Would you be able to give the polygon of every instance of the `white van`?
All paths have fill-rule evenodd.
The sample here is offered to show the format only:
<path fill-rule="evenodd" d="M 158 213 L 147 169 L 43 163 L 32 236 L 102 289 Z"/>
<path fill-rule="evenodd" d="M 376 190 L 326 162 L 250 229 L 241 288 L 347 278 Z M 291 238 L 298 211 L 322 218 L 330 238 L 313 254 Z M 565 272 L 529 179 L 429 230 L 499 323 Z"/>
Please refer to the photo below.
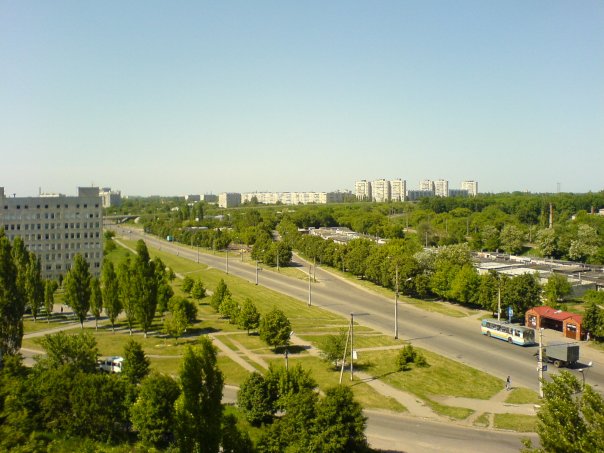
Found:
<path fill-rule="evenodd" d="M 111 356 L 113 357 L 108 357 L 97 361 L 98 367 L 100 371 L 111 373 L 121 373 L 123 364 L 124 358 L 119 356 Z"/>

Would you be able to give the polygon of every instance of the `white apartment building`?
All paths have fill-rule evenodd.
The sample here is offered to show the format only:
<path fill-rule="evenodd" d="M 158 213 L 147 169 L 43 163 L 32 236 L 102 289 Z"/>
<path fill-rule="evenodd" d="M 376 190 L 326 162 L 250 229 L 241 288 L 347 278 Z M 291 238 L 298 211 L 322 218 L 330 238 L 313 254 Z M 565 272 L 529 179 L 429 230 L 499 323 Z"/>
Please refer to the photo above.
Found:
<path fill-rule="evenodd" d="M 368 201 L 373 199 L 372 192 L 372 185 L 370 181 L 365 180 L 355 181 L 355 195 L 358 201 Z"/>
<path fill-rule="evenodd" d="M 439 180 L 434 181 L 434 192 L 436 196 L 444 197 L 448 197 L 449 195 L 449 183 L 448 181 L 443 179 L 439 179 Z"/>
<path fill-rule="evenodd" d="M 236 207 L 241 204 L 242 198 L 240 193 L 227 193 L 226 192 L 219 194 L 218 201 L 219 207 L 224 208 Z"/>
<path fill-rule="evenodd" d="M 250 203 L 255 199 L 258 203 L 267 204 L 275 204 L 280 203 L 285 205 L 308 204 L 323 204 L 337 202 L 342 202 L 344 199 L 344 194 L 341 192 L 252 192 L 250 193 L 243 193 L 241 199 L 243 203 L 247 202 Z"/>
<path fill-rule="evenodd" d="M 390 196 L 391 192 L 390 187 L 390 181 L 383 179 L 373 180 L 371 184 L 372 190 L 372 200 L 376 202 L 386 202 L 390 200 Z"/>
<path fill-rule="evenodd" d="M 435 188 L 434 183 L 432 180 L 421 180 L 419 184 L 419 189 L 420 191 L 435 192 Z"/>
<path fill-rule="evenodd" d="M 59 194 L 41 194 L 37 197 L 7 197 L 4 192 L 4 188 L 0 186 L 0 227 L 11 241 L 19 235 L 29 250 L 33 252 L 40 258 L 43 278 L 58 278 L 69 270 L 76 254 L 81 254 L 90 265 L 90 273 L 99 276 L 103 255 L 102 212 L 102 203 L 99 187 L 78 187 L 78 196 L 67 196 Z"/>
<path fill-rule="evenodd" d="M 463 190 L 467 190 L 469 196 L 476 196 L 478 193 L 478 183 L 477 181 L 473 181 L 469 180 L 471 181 L 462 181 L 461 185 L 461 189 Z"/>
<path fill-rule="evenodd" d="M 406 193 L 407 192 L 406 181 L 401 179 L 390 180 L 390 199 L 393 201 L 405 201 Z"/>
<path fill-rule="evenodd" d="M 117 207 L 121 205 L 121 192 L 112 190 L 108 186 L 99 190 L 99 195 L 102 200 L 102 207 L 105 208 L 113 207 Z"/>

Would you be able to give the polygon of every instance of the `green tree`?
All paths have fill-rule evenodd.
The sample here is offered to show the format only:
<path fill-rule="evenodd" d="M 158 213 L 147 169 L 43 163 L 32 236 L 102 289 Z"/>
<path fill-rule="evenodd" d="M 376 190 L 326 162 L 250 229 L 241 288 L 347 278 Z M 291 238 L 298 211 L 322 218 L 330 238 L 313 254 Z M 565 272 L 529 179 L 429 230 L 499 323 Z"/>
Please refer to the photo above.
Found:
<path fill-rule="evenodd" d="M 604 451 L 604 401 L 601 395 L 596 392 L 587 384 L 583 390 L 578 380 L 569 372 L 563 371 L 559 374 L 551 375 L 551 382 L 544 382 L 543 387 L 544 398 L 537 416 L 538 420 L 537 430 L 542 448 L 531 451 L 561 453 L 570 453 L 599 452 Z M 580 392 L 580 396 L 576 395 Z"/>
<path fill-rule="evenodd" d="M 126 378 L 131 384 L 138 384 L 149 374 L 150 368 L 150 361 L 146 356 L 140 343 L 131 338 L 124 346 L 124 358 L 122 370 L 122 376 Z"/>
<path fill-rule="evenodd" d="M 237 302 L 228 294 L 223 300 L 219 308 L 219 313 L 224 317 L 228 319 L 231 324 L 236 324 L 239 315 L 240 308 Z"/>
<path fill-rule="evenodd" d="M 279 346 L 287 346 L 289 343 L 291 331 L 291 324 L 290 322 L 283 312 L 275 307 L 265 315 L 262 317 L 259 328 L 259 332 L 260 338 L 270 346 L 276 347 Z"/>
<path fill-rule="evenodd" d="M 478 303 L 478 299 L 480 283 L 480 278 L 475 268 L 471 265 L 464 265 L 455 275 L 451 283 L 450 296 L 455 300 L 463 304 L 473 304 Z"/>
<path fill-rule="evenodd" d="M 168 305 L 168 309 L 169 311 L 164 318 L 164 330 L 167 334 L 173 336 L 178 342 L 178 338 L 181 337 L 190 323 L 189 316 L 187 312 L 187 301 L 185 298 L 178 296 L 173 296 Z"/>
<path fill-rule="evenodd" d="M 586 293 L 587 304 L 583 319 L 582 328 L 587 332 L 589 332 L 591 337 L 595 339 L 604 336 L 604 312 L 600 307 L 599 301 L 595 300 Z M 594 293 L 598 292 L 592 290 Z"/>
<path fill-rule="evenodd" d="M 210 304 L 214 310 L 218 312 L 221 304 L 225 297 L 228 295 L 230 296 L 231 294 L 226 284 L 222 278 L 218 284 L 214 292 L 211 297 Z"/>
<path fill-rule="evenodd" d="M 502 301 L 501 306 L 503 308 L 511 306 L 516 315 L 523 315 L 528 309 L 541 304 L 540 293 L 541 295 L 541 287 L 536 274 L 525 273 L 509 279 L 505 280 L 505 283 L 502 287 L 502 291 L 501 295 Z"/>
<path fill-rule="evenodd" d="M 100 285 L 100 281 L 97 277 L 92 277 L 90 281 L 90 310 L 95 318 L 95 329 L 98 330 L 98 321 L 101 315 L 103 307 L 102 293 Z"/>
<path fill-rule="evenodd" d="M 511 224 L 507 224 L 502 228 L 500 235 L 501 246 L 506 253 L 513 254 L 517 254 L 521 252 L 523 248 L 524 244 L 525 237 L 524 233 L 518 226 Z"/>
<path fill-rule="evenodd" d="M 226 453 L 253 453 L 254 451 L 253 444 L 247 432 L 239 429 L 237 425 L 237 418 L 231 414 L 226 414 L 223 418 L 222 433 L 221 452 Z"/>
<path fill-rule="evenodd" d="M 76 369 L 88 373 L 96 372 L 97 367 L 96 363 L 98 352 L 96 341 L 93 335 L 87 331 L 83 331 L 75 335 L 69 335 L 61 331 L 42 337 L 40 343 L 46 352 L 46 356 L 38 361 L 48 368 L 58 368 L 64 365 L 72 365 Z"/>
<path fill-rule="evenodd" d="M 543 257 L 558 257 L 558 239 L 557 234 L 555 230 L 550 228 L 546 228 L 538 231 L 536 239 L 536 244 Z"/>
<path fill-rule="evenodd" d="M 54 305 L 54 295 L 58 287 L 57 281 L 48 279 L 44 283 L 44 305 L 47 316 L 47 322 L 50 323 L 50 318 L 52 314 Z"/>
<path fill-rule="evenodd" d="M 186 293 L 190 293 L 192 289 L 195 282 L 190 276 L 187 275 L 183 278 L 181 287 L 182 291 Z"/>
<path fill-rule="evenodd" d="M 342 328 L 338 335 L 326 335 L 320 344 L 321 354 L 326 361 L 333 364 L 336 368 L 340 360 L 344 359 L 344 352 L 348 336 L 348 332 Z"/>
<path fill-rule="evenodd" d="M 122 310 L 122 305 L 120 299 L 120 293 L 118 279 L 113 263 L 107 260 L 104 260 L 101 276 L 101 292 L 105 311 L 111 323 L 113 332 L 115 329 L 115 322 Z"/>
<path fill-rule="evenodd" d="M 147 247 L 143 240 L 138 240 L 136 247 L 136 255 L 132 263 L 131 272 L 131 281 L 130 281 L 135 308 L 135 316 L 143 332 L 146 339 L 148 332 L 152 325 L 155 316 L 158 300 L 158 282 L 155 263 L 151 260 Z"/>
<path fill-rule="evenodd" d="M 583 262 L 589 260 L 589 258 L 597 253 L 599 242 L 597 232 L 595 228 L 589 225 L 581 224 L 578 228 L 575 239 L 571 241 L 568 255 L 570 259 Z"/>
<path fill-rule="evenodd" d="M 406 344 L 400 351 L 397 357 L 397 363 L 399 371 L 407 371 L 411 369 L 410 364 L 414 364 L 420 367 L 428 367 L 427 361 L 421 352 L 415 350 L 411 344 Z"/>
<path fill-rule="evenodd" d="M 69 412 L 71 417 L 65 419 L 66 423 L 61 426 L 60 430 L 65 430 L 68 435 L 91 438 L 103 442 L 115 441 L 125 438 L 127 431 L 127 411 L 125 404 L 126 388 L 121 380 L 113 376 L 105 374 L 95 374 L 79 373 L 74 377 L 73 384 L 69 397 Z"/>
<path fill-rule="evenodd" d="M 90 283 L 91 277 L 89 271 L 89 266 L 85 259 L 80 254 L 76 254 L 72 267 L 68 272 L 65 278 L 64 284 L 65 292 L 65 301 L 67 305 L 71 307 L 75 314 L 77 315 L 83 330 L 83 323 L 87 315 L 90 308 Z"/>
<path fill-rule="evenodd" d="M 480 235 L 481 242 L 483 246 L 486 250 L 493 251 L 499 249 L 500 243 L 500 235 L 499 231 L 494 225 L 486 224 L 481 228 Z"/>
<path fill-rule="evenodd" d="M 180 372 L 181 394 L 175 404 L 175 431 L 176 443 L 180 451 L 184 453 L 214 453 L 219 451 L 221 437 L 223 376 L 216 363 L 216 351 L 208 338 L 202 336 L 199 347 L 195 349 L 189 347 L 185 353 Z"/>
<path fill-rule="evenodd" d="M 248 336 L 251 329 L 257 329 L 259 325 L 260 321 L 260 315 L 255 305 L 250 298 L 246 298 L 243 305 L 239 311 L 238 322 L 239 327 L 247 330 Z"/>
<path fill-rule="evenodd" d="M 18 270 L 13 257 L 11 244 L 8 238 L 4 235 L 4 231 L 0 229 L 0 369 L 2 366 L 2 359 L 5 354 L 14 355 L 20 350 L 23 334 L 23 315 L 25 310 L 26 298 L 25 294 L 21 292 L 17 283 L 17 278 Z"/>
<path fill-rule="evenodd" d="M 30 308 L 35 322 L 40 309 L 44 302 L 44 282 L 41 275 L 41 266 L 40 261 L 35 254 L 29 252 L 29 261 L 26 269 L 25 290 L 26 288 L 27 301 Z"/>
<path fill-rule="evenodd" d="M 180 388 L 174 379 L 169 376 L 153 373 L 142 380 L 136 401 L 130 408 L 130 417 L 134 430 L 138 431 L 138 437 L 144 445 L 160 448 L 167 447 L 173 433 L 174 417 L 175 413 L 174 404 L 180 394 Z"/>
<path fill-rule="evenodd" d="M 133 283 L 132 281 L 130 259 L 127 257 L 125 261 L 120 264 L 118 270 L 118 278 L 119 300 L 120 300 L 126 316 L 126 320 L 130 335 L 132 335 L 132 331 L 136 320 L 136 299 L 133 293 Z"/>
<path fill-rule="evenodd" d="M 202 281 L 198 279 L 196 279 L 190 291 L 191 296 L 195 299 L 199 300 L 203 299 L 206 295 L 206 290 Z"/>
<path fill-rule="evenodd" d="M 366 419 L 363 415 L 361 405 L 354 400 L 350 387 L 340 385 L 326 390 L 324 398 L 317 403 L 316 416 L 312 428 L 311 451 L 336 452 L 361 452 L 368 451 L 368 446 L 365 434 Z"/>
<path fill-rule="evenodd" d="M 254 426 L 259 426 L 263 423 L 267 423 L 271 421 L 274 414 L 273 403 L 266 379 L 259 372 L 251 372 L 243 382 L 237 395 L 237 402 L 238 406 L 243 412 L 247 421 Z"/>
<path fill-rule="evenodd" d="M 571 293 L 572 287 L 565 275 L 553 274 L 548 277 L 547 283 L 543 286 L 543 292 L 547 303 L 552 306 L 556 307 L 563 298 Z"/>

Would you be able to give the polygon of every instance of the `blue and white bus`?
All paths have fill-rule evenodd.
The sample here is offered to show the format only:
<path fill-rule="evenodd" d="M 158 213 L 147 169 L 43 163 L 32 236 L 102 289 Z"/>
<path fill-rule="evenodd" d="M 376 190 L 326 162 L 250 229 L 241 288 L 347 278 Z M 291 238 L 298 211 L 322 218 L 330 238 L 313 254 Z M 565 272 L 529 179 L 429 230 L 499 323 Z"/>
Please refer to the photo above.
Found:
<path fill-rule="evenodd" d="M 492 337 L 518 345 L 525 346 L 535 344 L 535 330 L 531 328 L 522 326 L 518 324 L 512 324 L 507 322 L 489 318 L 482 320 L 481 330 L 483 335 L 490 337 Z"/>

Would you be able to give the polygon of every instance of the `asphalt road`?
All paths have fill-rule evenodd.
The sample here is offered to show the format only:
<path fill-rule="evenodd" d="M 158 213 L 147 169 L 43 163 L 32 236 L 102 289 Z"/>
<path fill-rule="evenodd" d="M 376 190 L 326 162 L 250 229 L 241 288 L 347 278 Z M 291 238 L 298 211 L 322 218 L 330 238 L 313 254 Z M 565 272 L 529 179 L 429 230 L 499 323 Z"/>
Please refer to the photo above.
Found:
<path fill-rule="evenodd" d="M 511 376 L 513 385 L 539 390 L 536 355 L 538 347 L 521 347 L 481 335 L 479 321 L 475 319 L 457 318 L 426 311 L 405 303 L 398 303 L 399 339 L 410 340 L 414 344 L 489 373 L 502 379 Z M 354 321 L 388 334 L 394 335 L 394 305 L 393 301 L 365 290 L 318 267 L 315 272 L 318 283 L 312 283 L 311 294 L 312 304 L 348 317 L 351 312 L 357 314 Z M 226 263 L 225 257 L 203 253 L 147 235 L 137 231 L 122 228 L 120 234 L 133 239 L 144 238 L 149 245 L 166 250 L 195 261 L 199 258 L 200 262 L 225 271 Z M 266 287 L 291 296 L 304 302 L 308 301 L 308 282 L 291 278 L 272 271 L 259 272 L 259 284 Z M 591 361 L 593 366 L 584 373 L 586 381 L 600 391 L 604 391 L 604 362 L 600 353 L 593 353 L 587 358 L 583 347 L 582 362 L 587 363 Z M 256 278 L 256 268 L 240 261 L 237 254 L 229 254 L 229 272 L 253 283 Z M 546 332 L 546 341 L 564 341 L 558 332 Z M 558 371 L 550 364 L 545 375 Z M 577 369 L 571 370 L 581 380 L 581 373 Z M 298 257 L 293 261 L 305 266 Z"/>

